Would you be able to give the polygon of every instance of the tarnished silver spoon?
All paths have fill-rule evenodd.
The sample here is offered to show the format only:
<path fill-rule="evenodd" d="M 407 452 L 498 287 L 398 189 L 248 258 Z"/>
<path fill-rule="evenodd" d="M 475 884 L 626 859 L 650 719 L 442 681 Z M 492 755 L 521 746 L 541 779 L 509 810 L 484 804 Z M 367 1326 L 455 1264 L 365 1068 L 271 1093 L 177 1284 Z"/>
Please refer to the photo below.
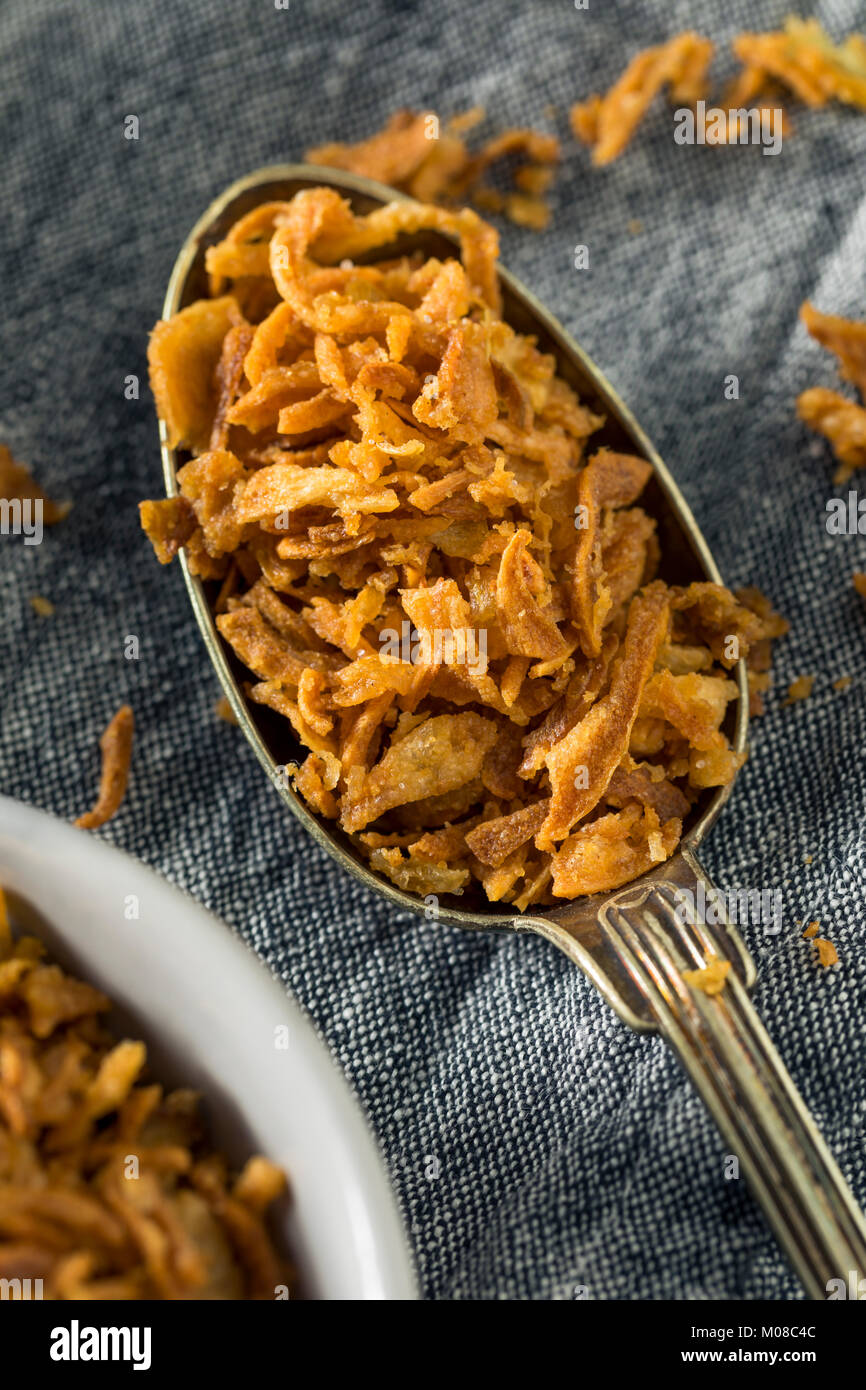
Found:
<path fill-rule="evenodd" d="M 590 978 L 623 1021 L 640 1032 L 658 1031 L 666 1038 L 710 1112 L 810 1297 L 824 1299 L 836 1281 L 866 1276 L 866 1222 L 748 997 L 756 976 L 754 963 L 695 854 L 732 790 L 728 785 L 698 803 L 675 856 L 623 890 L 525 913 L 478 902 L 468 911 L 457 898 L 440 900 L 435 913 L 441 922 L 472 930 L 531 931 L 558 946 Z M 706 543 L 673 478 L 641 428 L 598 369 L 567 332 L 517 279 L 500 269 L 505 318 L 518 332 L 535 334 L 541 349 L 554 355 L 561 376 L 608 420 L 598 442 L 642 455 L 655 470 L 641 503 L 657 517 L 662 544 L 663 576 L 680 584 L 695 579 L 722 581 Z M 426 903 L 373 873 L 343 831 L 313 815 L 281 772 L 298 750 L 270 712 L 245 700 L 241 682 L 245 672 L 217 632 L 208 588 L 190 572 L 182 553 L 183 573 L 205 646 L 239 724 L 259 760 L 293 814 L 341 867 L 401 908 L 424 915 Z M 209 292 L 204 263 L 206 249 L 222 239 L 235 221 L 263 201 L 290 199 L 301 189 L 328 185 L 350 200 L 356 212 L 365 213 L 402 195 L 373 181 L 343 172 L 303 165 L 265 167 L 231 185 L 208 208 L 187 237 L 172 272 L 162 310 L 165 319 Z M 682 972 L 705 966 L 716 957 L 733 963 L 722 991 L 713 997 L 688 985 Z M 746 746 L 749 695 L 742 661 L 736 671 L 739 694 L 730 730 L 732 746 L 740 753 Z M 167 495 L 177 495 L 176 473 L 187 456 L 169 447 L 164 421 L 159 424 Z M 439 233 L 400 238 L 400 251 L 416 246 L 451 249 Z M 702 905 L 684 912 L 683 903 Z"/>

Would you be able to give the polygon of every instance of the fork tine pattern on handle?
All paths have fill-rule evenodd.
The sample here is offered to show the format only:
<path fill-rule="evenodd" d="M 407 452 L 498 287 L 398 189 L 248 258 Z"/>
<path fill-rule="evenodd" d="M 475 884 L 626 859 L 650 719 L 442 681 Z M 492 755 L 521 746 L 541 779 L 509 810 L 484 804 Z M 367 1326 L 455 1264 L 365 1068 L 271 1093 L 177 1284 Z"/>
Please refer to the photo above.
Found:
<path fill-rule="evenodd" d="M 718 925 L 685 918 L 677 883 L 662 880 L 614 895 L 598 911 L 601 937 L 641 997 L 699 1093 L 752 1188 L 810 1298 L 826 1299 L 831 1279 L 857 1288 L 866 1271 L 866 1222 L 764 1028 L 735 969 L 730 970 L 719 993 L 711 996 L 687 982 L 682 973 L 736 955 L 724 949 L 729 924 L 722 915 Z"/>

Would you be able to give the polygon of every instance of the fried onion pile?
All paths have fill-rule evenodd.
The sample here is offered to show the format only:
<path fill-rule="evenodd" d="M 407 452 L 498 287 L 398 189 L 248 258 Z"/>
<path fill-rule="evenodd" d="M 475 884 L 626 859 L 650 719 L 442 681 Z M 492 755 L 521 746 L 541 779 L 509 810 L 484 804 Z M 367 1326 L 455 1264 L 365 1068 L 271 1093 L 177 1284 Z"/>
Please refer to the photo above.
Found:
<path fill-rule="evenodd" d="M 164 564 L 184 546 L 193 572 L 213 583 L 218 630 L 251 673 L 247 697 L 284 715 L 307 754 L 291 771 L 296 789 L 317 814 L 340 824 L 376 870 L 407 891 L 423 895 L 460 894 L 475 881 L 491 901 L 527 905 L 599 892 L 629 881 L 674 852 L 690 809 L 705 790 L 727 784 L 741 762 L 721 728 L 738 688 L 727 673 L 750 649 L 759 654 L 757 699 L 768 644 L 785 626 L 759 594 L 739 599 L 711 582 L 672 587 L 657 578 L 660 550 L 654 519 L 639 503 L 652 468 L 642 459 L 591 444 L 604 421 L 556 375 L 554 360 L 500 319 L 496 233 L 475 214 L 400 201 L 360 217 L 331 189 L 315 189 L 255 209 L 206 253 L 213 295 L 157 325 L 150 342 L 151 384 L 170 439 L 194 455 L 179 471 L 180 496 L 141 504 L 142 524 Z M 387 257 L 397 233 L 431 227 L 456 236 L 461 255 Z"/>
<path fill-rule="evenodd" d="M 280 1286 L 289 1289 L 293 1276 L 274 1246 L 266 1225 L 266 1209 L 285 1189 L 284 1173 L 263 1156 L 251 1157 L 237 1176 L 232 1174 L 224 1157 L 211 1147 L 197 1113 L 197 1095 L 185 1089 L 165 1093 L 162 1086 L 145 1080 L 146 1048 L 141 1041 L 115 1039 L 102 1017 L 112 1006 L 105 994 L 45 961 L 42 943 L 25 935 L 13 941 L 3 895 L 0 889 L 0 1278 L 42 1280 L 45 1299 L 274 1299 Z"/>

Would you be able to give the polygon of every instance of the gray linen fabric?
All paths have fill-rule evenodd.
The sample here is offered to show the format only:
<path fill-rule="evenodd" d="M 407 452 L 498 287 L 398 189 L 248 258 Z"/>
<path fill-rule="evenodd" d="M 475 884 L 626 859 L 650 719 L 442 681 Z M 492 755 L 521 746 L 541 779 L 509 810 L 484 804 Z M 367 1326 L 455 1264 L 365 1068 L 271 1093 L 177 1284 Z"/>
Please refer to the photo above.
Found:
<path fill-rule="evenodd" d="M 475 937 L 403 917 L 340 874 L 290 819 L 237 731 L 214 717 L 216 690 L 178 572 L 160 570 L 137 526 L 136 500 L 162 490 L 150 393 L 125 400 L 125 376 L 145 377 L 145 346 L 175 254 L 192 221 L 225 184 L 258 164 L 297 158 L 311 142 L 369 134 L 400 103 L 448 114 L 481 102 L 495 127 L 550 123 L 565 139 L 552 226 L 541 235 L 503 227 L 503 260 L 553 306 L 612 378 L 675 471 L 730 584 L 758 583 L 793 621 L 750 761 L 706 852 L 719 883 L 781 890 L 785 921 L 777 938 L 747 932 L 761 969 L 756 1002 L 861 1201 L 866 1200 L 864 1042 L 866 987 L 862 778 L 866 615 L 849 578 L 866 560 L 862 538 L 828 536 L 824 523 L 832 470 L 827 450 L 796 422 L 793 398 L 806 384 L 837 384 L 831 362 L 797 324 L 799 302 L 864 316 L 866 119 L 849 109 L 798 110 L 782 153 L 675 146 L 671 110 L 659 102 L 620 164 L 598 172 L 566 133 L 567 105 L 615 78 L 632 52 L 687 26 L 711 33 L 726 76 L 730 35 L 780 23 L 792 0 L 733 0 L 722 8 L 675 0 L 662 7 L 630 0 L 437 3 L 236 0 L 86 0 L 6 0 L 0 11 L 3 272 L 0 433 L 54 496 L 74 498 L 73 513 L 37 547 L 0 537 L 0 786 L 67 819 L 91 804 L 98 772 L 97 735 L 122 699 L 134 705 L 138 731 L 129 796 L 104 835 L 186 888 L 243 934 L 307 1006 L 361 1097 L 392 1166 L 429 1298 L 592 1298 L 798 1298 L 799 1292 L 742 1183 L 723 1180 L 723 1146 L 662 1042 L 629 1034 L 567 960 L 539 941 Z M 842 965 L 820 974 L 795 922 L 816 917 L 831 931 Z M 866 5 L 840 0 L 813 10 L 837 35 L 866 27 Z M 783 709 L 786 685 L 804 672 L 816 676 L 811 700 Z M 57 604 L 53 619 L 36 619 L 28 601 L 39 593 Z M 590 269 L 574 270 L 574 245 L 589 247 Z M 140 139 L 124 139 L 124 117 L 138 115 Z M 126 635 L 140 637 L 140 659 L 124 659 Z M 739 400 L 724 399 L 727 375 L 739 376 Z"/>

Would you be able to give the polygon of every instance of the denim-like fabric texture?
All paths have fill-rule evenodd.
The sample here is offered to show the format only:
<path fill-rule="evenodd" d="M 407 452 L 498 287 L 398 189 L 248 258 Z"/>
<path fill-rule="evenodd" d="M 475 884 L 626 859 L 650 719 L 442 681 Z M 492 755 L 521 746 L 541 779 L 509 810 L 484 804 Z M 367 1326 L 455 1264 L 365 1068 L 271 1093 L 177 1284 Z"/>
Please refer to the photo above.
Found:
<path fill-rule="evenodd" d="M 786 918 L 776 938 L 746 929 L 760 967 L 757 1006 L 860 1200 L 866 1200 L 863 728 L 866 616 L 849 576 L 866 565 L 866 540 L 827 536 L 824 504 L 835 494 L 829 451 L 795 420 L 794 396 L 809 384 L 837 385 L 833 364 L 796 321 L 804 297 L 831 311 L 864 316 L 866 118 L 848 109 L 793 110 L 794 131 L 781 153 L 675 146 L 671 110 L 659 101 L 621 162 L 599 172 L 567 133 L 568 104 L 615 79 L 633 51 L 688 26 L 710 33 L 721 51 L 714 71 L 727 76 L 731 34 L 780 24 L 791 0 L 734 0 L 719 10 L 686 1 L 592 0 L 584 11 L 563 0 L 415 3 L 243 0 L 86 0 L 7 0 L 0 12 L 3 285 L 0 433 L 54 496 L 74 498 L 73 513 L 37 547 L 0 537 L 0 787 L 67 819 L 91 805 L 98 775 L 97 737 L 121 700 L 135 707 L 137 734 L 129 797 L 104 835 L 180 884 L 241 932 L 307 1006 L 360 1095 L 391 1164 L 428 1298 L 594 1298 L 798 1298 L 799 1291 L 742 1182 L 724 1180 L 724 1148 L 662 1040 L 632 1036 L 571 964 L 539 940 L 476 937 L 402 916 L 342 875 L 290 819 L 237 730 L 214 717 L 216 688 L 177 569 L 160 570 L 137 526 L 136 500 L 162 492 L 156 429 L 144 353 L 175 254 L 193 220 L 224 185 L 257 165 L 300 157 L 310 143 L 367 135 L 400 103 L 448 114 L 480 102 L 493 130 L 509 124 L 545 124 L 562 134 L 565 156 L 547 232 L 502 228 L 502 259 L 550 304 L 611 377 L 673 469 L 730 584 L 758 583 L 792 621 L 751 758 L 705 853 L 718 883 L 782 891 Z M 819 918 L 839 947 L 841 966 L 821 973 L 795 922 Z M 813 9 L 836 35 L 866 27 L 866 5 L 842 0 Z M 783 709 L 786 685 L 800 673 L 816 676 L 810 700 Z M 37 619 L 28 602 L 37 593 L 57 604 L 53 619 Z M 141 399 L 124 399 L 126 375 L 142 379 Z M 140 139 L 124 139 L 124 117 L 138 115 Z M 140 659 L 124 659 L 124 637 L 138 635 Z M 575 245 L 589 247 L 589 269 L 574 270 Z M 739 400 L 724 399 L 727 375 L 739 377 Z"/>

